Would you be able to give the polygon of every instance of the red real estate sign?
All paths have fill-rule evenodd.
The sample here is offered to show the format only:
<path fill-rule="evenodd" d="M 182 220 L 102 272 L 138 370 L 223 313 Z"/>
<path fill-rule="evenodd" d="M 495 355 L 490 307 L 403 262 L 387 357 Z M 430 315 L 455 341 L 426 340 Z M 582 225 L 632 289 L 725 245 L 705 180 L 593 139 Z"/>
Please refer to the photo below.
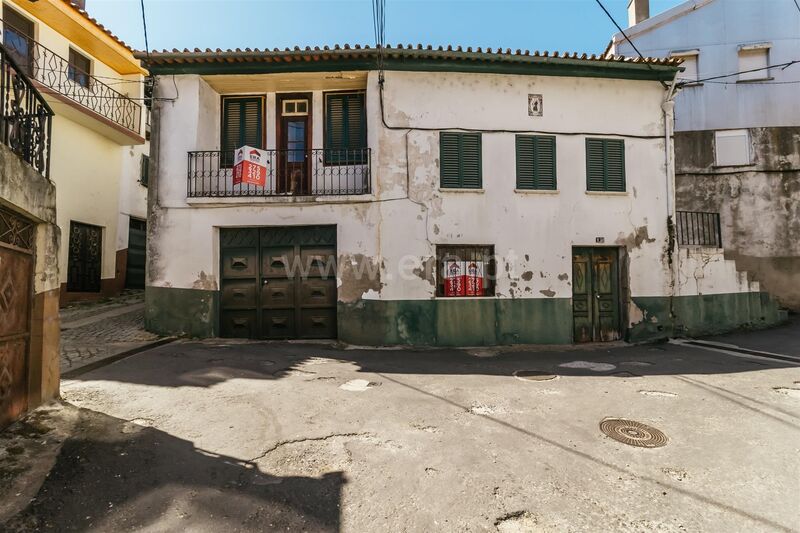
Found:
<path fill-rule="evenodd" d="M 236 150 L 234 159 L 233 180 L 233 185 L 244 183 L 265 187 L 266 186 L 267 164 L 267 156 L 266 151 L 247 146 L 243 146 Z"/>

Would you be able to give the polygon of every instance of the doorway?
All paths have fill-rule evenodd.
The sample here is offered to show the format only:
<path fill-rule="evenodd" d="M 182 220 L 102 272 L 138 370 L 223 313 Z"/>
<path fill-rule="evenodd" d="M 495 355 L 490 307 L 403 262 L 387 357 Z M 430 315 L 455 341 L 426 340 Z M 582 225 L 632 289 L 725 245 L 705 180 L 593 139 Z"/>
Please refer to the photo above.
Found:
<path fill-rule="evenodd" d="M 311 139 L 311 119 L 310 110 L 312 98 L 311 93 L 294 93 L 290 94 L 279 94 L 277 98 L 277 161 L 276 192 L 281 193 L 299 195 L 306 195 L 311 194 L 311 159 L 310 155 Z"/>
<path fill-rule="evenodd" d="M 286 226 L 288 227 L 220 228 L 221 282 L 220 311 L 220 332 L 222 337 L 270 339 L 287 339 L 336 338 L 337 289 L 336 284 L 336 226 Z"/>
<path fill-rule="evenodd" d="M 145 283 L 146 247 L 146 221 L 131 217 L 129 220 L 129 242 L 128 246 L 126 266 L 125 287 L 131 289 L 144 289 Z"/>
<path fill-rule="evenodd" d="M 590 342 L 603 342 L 621 339 L 621 317 L 619 249 L 610 247 L 575 247 L 573 251 L 573 297 L 572 301 L 573 313 L 574 343 Z"/>
<path fill-rule="evenodd" d="M 70 226 L 67 277 L 67 292 L 101 292 L 102 227 L 71 221 Z"/>
<path fill-rule="evenodd" d="M 0 392 L 0 429 L 19 417 L 27 408 L 28 387 L 28 369 L 31 334 L 31 317 L 33 288 L 35 224 L 11 211 L 0 208 L 0 318 Z"/>

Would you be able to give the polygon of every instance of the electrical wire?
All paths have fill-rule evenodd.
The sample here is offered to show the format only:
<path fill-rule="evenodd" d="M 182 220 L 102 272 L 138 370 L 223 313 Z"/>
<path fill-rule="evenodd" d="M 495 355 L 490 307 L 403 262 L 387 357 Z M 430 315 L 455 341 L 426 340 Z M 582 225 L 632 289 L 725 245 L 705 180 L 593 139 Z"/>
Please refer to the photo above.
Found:
<path fill-rule="evenodd" d="M 742 74 L 756 72 L 773 69 L 780 68 L 784 70 L 792 65 L 800 63 L 800 60 L 793 60 L 785 63 L 752 69 L 726 74 L 708 77 L 696 80 L 691 80 L 682 82 L 678 82 L 680 86 L 705 82 L 735 76 Z"/>
<path fill-rule="evenodd" d="M 633 48 L 634 50 L 645 63 L 650 70 L 653 70 L 653 68 L 646 59 L 636 46 L 630 39 L 625 32 L 606 8 L 602 3 L 601 0 L 595 0 L 596 4 L 597 3 L 614 25 Z M 668 86 L 664 81 L 660 81 L 661 85 L 666 89 Z"/>

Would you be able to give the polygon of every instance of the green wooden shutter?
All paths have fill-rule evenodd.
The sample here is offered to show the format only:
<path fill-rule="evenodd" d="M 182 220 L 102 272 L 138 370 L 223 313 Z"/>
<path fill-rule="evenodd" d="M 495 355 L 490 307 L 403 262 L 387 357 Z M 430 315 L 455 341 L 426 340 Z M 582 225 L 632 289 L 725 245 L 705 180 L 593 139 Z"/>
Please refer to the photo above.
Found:
<path fill-rule="evenodd" d="M 440 188 L 482 188 L 482 171 L 481 134 L 463 133 L 440 132 Z"/>
<path fill-rule="evenodd" d="M 366 158 L 365 148 L 367 147 L 365 97 L 364 93 L 326 94 L 325 146 L 326 150 L 325 161 L 330 164 L 362 164 Z"/>
<path fill-rule="evenodd" d="M 259 97 L 238 98 L 224 98 L 223 103 L 222 134 L 221 145 L 223 165 L 229 166 L 233 163 L 233 152 L 238 148 L 245 145 L 252 146 L 256 148 L 263 148 L 263 99 Z"/>
<path fill-rule="evenodd" d="M 536 189 L 555 190 L 557 186 L 556 175 L 555 137 L 547 136 L 533 136 L 517 135 L 516 143 L 517 189 Z"/>
<path fill-rule="evenodd" d="M 455 133 L 441 132 L 440 135 L 440 187 L 445 188 L 461 188 L 460 169 L 460 135 Z"/>
<path fill-rule="evenodd" d="M 616 139 L 586 139 L 587 191 L 604 191 L 625 192 L 625 168 L 624 141 Z"/>
<path fill-rule="evenodd" d="M 605 141 L 606 157 L 606 190 L 622 192 L 626 190 L 625 175 L 624 140 L 609 139 Z"/>
<path fill-rule="evenodd" d="M 482 175 L 481 168 L 482 164 L 481 155 L 481 134 L 460 134 L 461 148 L 461 184 L 462 188 L 471 188 L 478 189 L 482 187 Z"/>

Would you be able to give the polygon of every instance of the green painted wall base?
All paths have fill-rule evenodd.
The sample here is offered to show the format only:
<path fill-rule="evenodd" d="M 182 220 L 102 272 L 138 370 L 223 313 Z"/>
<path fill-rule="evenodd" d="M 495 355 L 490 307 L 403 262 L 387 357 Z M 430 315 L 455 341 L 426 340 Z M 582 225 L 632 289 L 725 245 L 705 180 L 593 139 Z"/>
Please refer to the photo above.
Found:
<path fill-rule="evenodd" d="M 363 300 L 350 304 L 340 302 L 338 308 L 338 328 L 340 341 L 361 345 L 391 345 L 400 344 L 442 346 L 472 346 L 506 344 L 563 344 L 572 343 L 571 300 L 564 298 L 538 299 L 476 299 L 403 300 L 397 301 Z"/>
<path fill-rule="evenodd" d="M 147 330 L 162 335 L 197 337 L 201 338 L 217 336 L 218 312 L 218 291 L 208 290 L 171 288 L 147 286 L 145 290 L 145 326 Z"/>
<path fill-rule="evenodd" d="M 694 296 L 680 296 L 672 299 L 665 297 L 633 297 L 633 301 L 642 311 L 645 319 L 629 328 L 627 338 L 632 343 L 676 336 L 688 336 L 693 337 L 723 333 L 738 328 L 762 328 L 776 325 L 786 320 L 786 315 L 768 293 L 762 292 L 734 293 Z M 671 299 L 674 317 L 670 318 L 670 303 Z"/>
<path fill-rule="evenodd" d="M 520 299 L 475 298 L 471 299 L 399 300 L 394 301 L 370 300 L 338 304 L 338 338 L 344 342 L 359 345 L 480 346 L 518 344 L 572 344 L 572 311 L 570 298 Z M 756 328 L 774 326 L 787 319 L 767 293 L 741 293 L 678 297 L 632 297 L 644 318 L 628 328 L 624 337 L 630 342 L 652 341 L 681 335 L 696 336 L 726 332 L 738 328 Z M 146 329 L 160 334 L 197 337 L 211 337 L 218 334 L 218 292 L 206 290 L 146 287 Z"/>

